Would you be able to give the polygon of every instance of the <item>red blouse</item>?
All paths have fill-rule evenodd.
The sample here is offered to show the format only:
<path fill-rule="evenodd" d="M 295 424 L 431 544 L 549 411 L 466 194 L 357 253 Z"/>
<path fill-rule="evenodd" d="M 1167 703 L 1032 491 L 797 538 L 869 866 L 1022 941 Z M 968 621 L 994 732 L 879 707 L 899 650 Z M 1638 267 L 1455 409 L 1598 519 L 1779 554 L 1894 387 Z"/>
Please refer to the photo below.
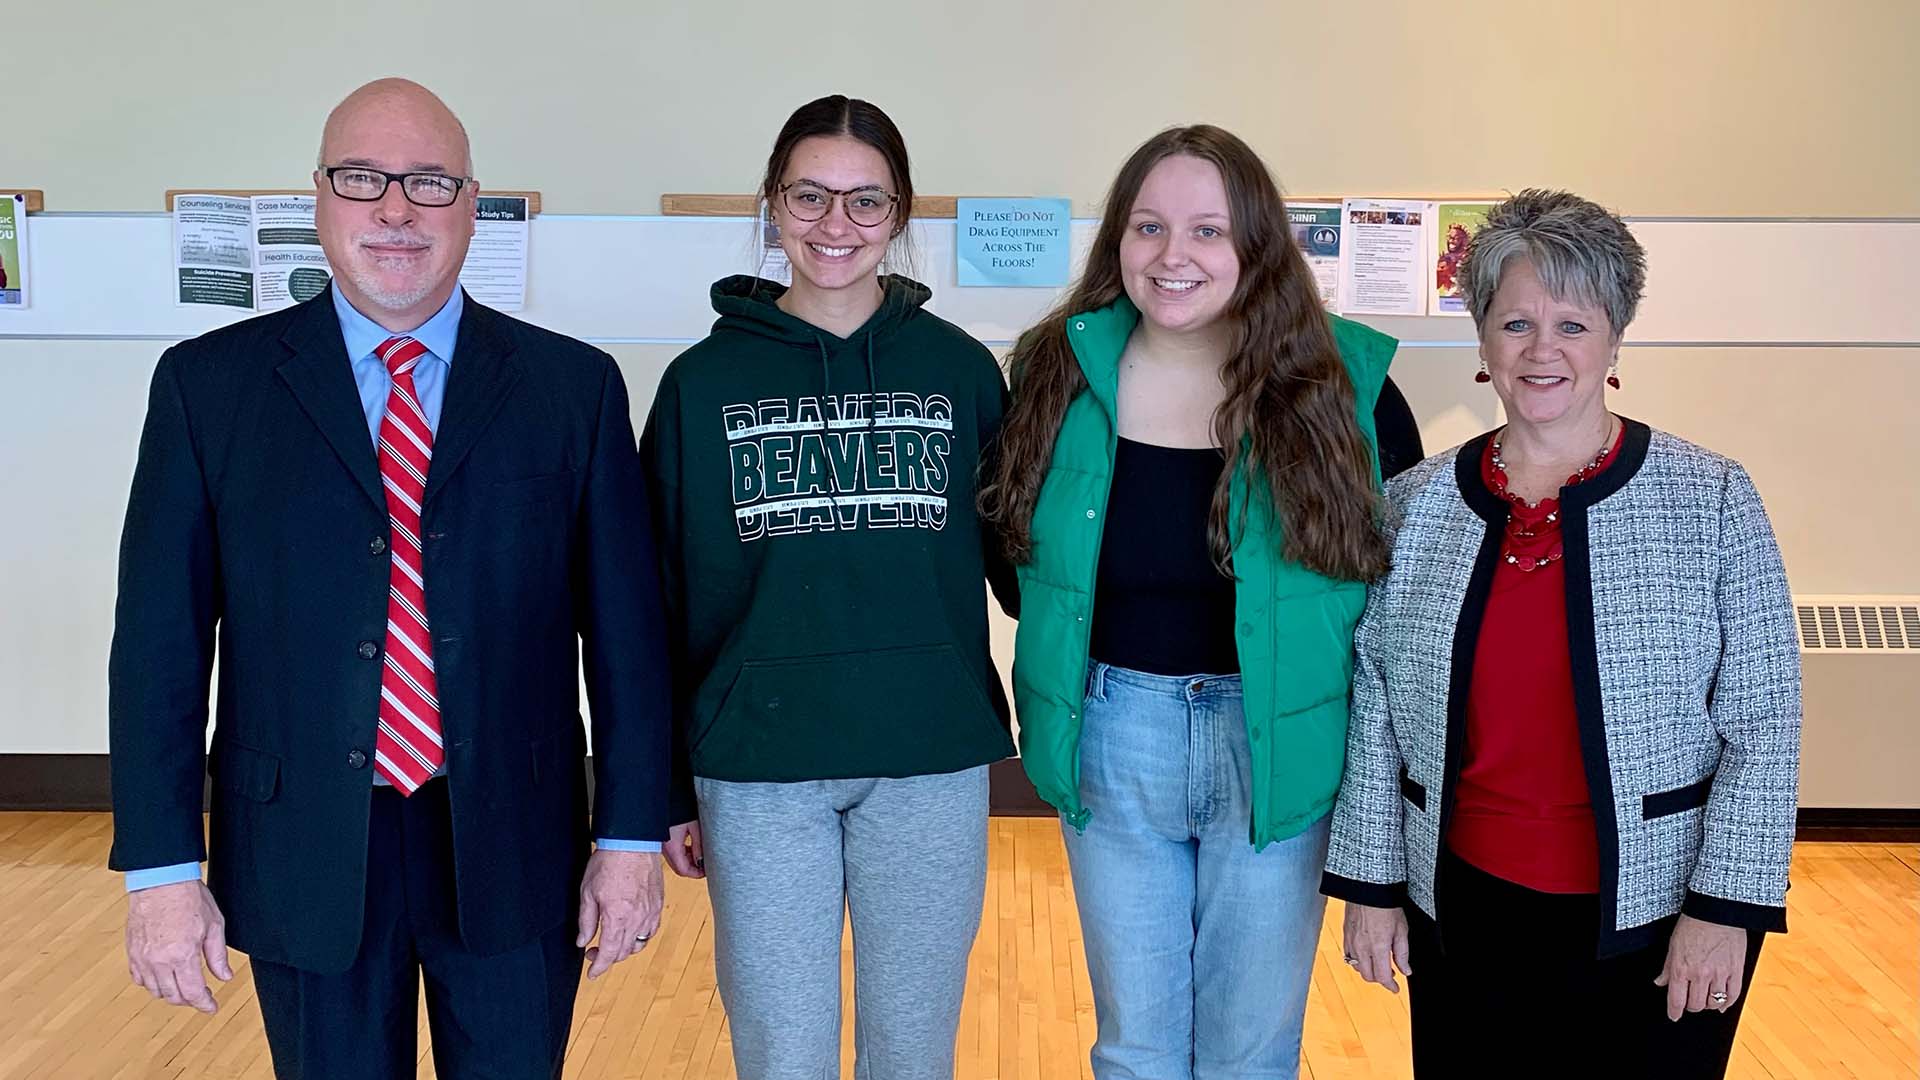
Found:
<path fill-rule="evenodd" d="M 1454 854 L 1487 873 L 1541 892 L 1565 894 L 1596 893 L 1599 875 L 1595 819 L 1585 775 L 1571 678 L 1564 561 L 1557 557 L 1560 547 L 1557 498 L 1530 507 L 1510 497 L 1512 518 L 1492 584 L 1476 650 L 1468 701 L 1466 741 L 1447 841 Z M 1482 462 L 1482 479 L 1494 492 L 1505 494 L 1494 469 L 1491 441 Z M 1585 476 L 1598 475 L 1618 457 L 1618 439 Z"/>

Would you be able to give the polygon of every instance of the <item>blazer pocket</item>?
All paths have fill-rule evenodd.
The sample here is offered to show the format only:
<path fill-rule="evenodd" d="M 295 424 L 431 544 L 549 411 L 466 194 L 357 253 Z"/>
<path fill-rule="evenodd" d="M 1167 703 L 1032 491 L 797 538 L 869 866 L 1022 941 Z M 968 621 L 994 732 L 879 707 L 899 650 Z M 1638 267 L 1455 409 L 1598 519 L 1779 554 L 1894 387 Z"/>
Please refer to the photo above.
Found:
<path fill-rule="evenodd" d="M 1426 790 L 1424 786 L 1412 780 L 1407 770 L 1403 768 L 1400 774 L 1399 783 L 1402 796 L 1418 810 L 1425 812 L 1427 803 Z"/>
<path fill-rule="evenodd" d="M 278 756 L 233 742 L 223 742 L 215 744 L 211 770 L 215 782 L 222 788 L 255 802 L 268 802 L 276 795 L 280 761 Z"/>
<path fill-rule="evenodd" d="M 493 487 L 493 504 L 500 509 L 542 502 L 565 501 L 571 494 L 576 470 L 567 470 L 559 473 L 496 482 Z"/>
<path fill-rule="evenodd" d="M 1711 774 L 1697 782 L 1677 789 L 1645 795 L 1642 801 L 1642 820 L 1652 820 L 1681 813 L 1705 806 L 1708 802 L 1714 778 Z"/>

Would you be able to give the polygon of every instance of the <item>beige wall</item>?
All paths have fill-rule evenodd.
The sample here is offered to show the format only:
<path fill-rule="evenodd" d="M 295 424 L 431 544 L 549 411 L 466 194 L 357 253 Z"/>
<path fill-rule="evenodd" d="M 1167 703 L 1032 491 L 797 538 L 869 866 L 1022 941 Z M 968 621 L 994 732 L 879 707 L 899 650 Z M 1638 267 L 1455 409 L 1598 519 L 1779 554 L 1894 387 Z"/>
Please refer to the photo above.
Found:
<path fill-rule="evenodd" d="M 795 29 L 789 2 L 719 5 L 553 4 L 542 10 L 504 3 L 228 5 L 217 35 L 199 32 L 181 8 L 122 2 L 13 5 L 21 42 L 1 83 L 0 184 L 45 187 L 51 210 L 157 209 L 166 187 L 301 184 L 326 109 L 358 81 L 399 71 L 440 89 L 473 129 L 484 182 L 544 190 L 553 212 L 655 212 L 661 191 L 744 191 L 785 113 L 810 96 L 839 89 L 879 100 L 906 129 L 924 192 L 1069 194 L 1090 214 L 1119 159 L 1159 125 L 1204 119 L 1231 126 L 1258 146 L 1294 192 L 1447 191 L 1562 184 L 1637 215 L 1920 215 L 1920 74 L 1908 53 L 1920 36 L 1920 3 L 1904 0 L 1807 5 L 1791 2 L 1380 3 L 1348 16 L 1325 4 L 1106 2 L 881 5 L 884 23 L 849 32 L 847 8 L 822 8 L 821 27 Z M 0 341 L 0 504 L 14 509 L 0 551 L 0 752 L 105 750 L 105 649 L 111 629 L 114 549 L 156 342 Z M 1768 499 L 1798 592 L 1920 593 L 1920 495 L 1908 436 L 1920 398 L 1920 350 L 1632 350 L 1625 357 L 1620 409 L 1744 460 Z M 1407 349 L 1394 368 L 1437 450 L 1485 428 L 1495 417 L 1466 349 Z M 641 415 L 671 348 L 617 347 Z M 1004 665 L 1009 626 L 995 625 Z"/>
<path fill-rule="evenodd" d="M 164 189 L 183 186 L 284 186 L 305 181 L 326 109 L 360 80 L 406 73 L 440 90 L 473 130 L 483 182 L 544 190 L 554 211 L 656 212 L 661 191 L 742 191 L 752 186 L 777 126 L 800 101 L 834 90 L 872 98 L 891 112 L 907 134 L 922 191 L 951 194 L 1067 194 L 1089 213 L 1124 153 L 1161 125 L 1207 119 L 1235 129 L 1265 153 L 1292 192 L 1495 190 L 1529 184 L 1569 186 L 1634 215 L 1920 215 L 1920 82 L 1911 53 L 1920 36 L 1920 5 L 1908 0 L 1504 0 L 1349 5 L 1207 0 L 986 0 L 868 4 L 878 19 L 854 26 L 849 6 L 813 5 L 815 23 L 797 27 L 792 0 L 737 0 L 733 3 L 509 2 L 176 5 L 86 1 L 9 4 L 18 44 L 9 48 L 0 183 L 46 188 L 51 209 L 154 209 Z"/>

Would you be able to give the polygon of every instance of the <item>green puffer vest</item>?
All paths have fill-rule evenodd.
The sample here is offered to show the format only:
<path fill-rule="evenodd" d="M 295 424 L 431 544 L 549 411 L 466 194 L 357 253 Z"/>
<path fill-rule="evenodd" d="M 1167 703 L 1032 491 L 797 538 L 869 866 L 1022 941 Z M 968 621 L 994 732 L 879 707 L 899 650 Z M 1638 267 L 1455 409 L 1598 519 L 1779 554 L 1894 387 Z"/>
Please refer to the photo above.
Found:
<path fill-rule="evenodd" d="M 1097 569 L 1116 446 L 1118 361 L 1140 315 L 1125 297 L 1108 307 L 1074 316 L 1068 323 L 1069 339 L 1090 387 L 1068 407 L 1035 509 L 1031 560 L 1019 569 L 1021 604 L 1013 677 L 1022 761 L 1039 794 L 1078 829 L 1091 818 L 1079 798 L 1079 747 Z M 1331 810 L 1343 770 L 1352 667 L 1352 635 L 1366 597 L 1366 584 L 1328 578 L 1282 558 L 1279 526 L 1263 500 L 1256 500 L 1233 546 L 1238 647 L 1252 765 L 1251 841 L 1257 847 L 1298 834 Z M 1356 389 L 1356 419 L 1370 444 L 1375 440 L 1373 409 L 1398 342 L 1362 324 L 1329 315 L 1337 346 Z M 1235 477 L 1232 516 L 1237 523 L 1246 500 L 1245 477 Z"/>

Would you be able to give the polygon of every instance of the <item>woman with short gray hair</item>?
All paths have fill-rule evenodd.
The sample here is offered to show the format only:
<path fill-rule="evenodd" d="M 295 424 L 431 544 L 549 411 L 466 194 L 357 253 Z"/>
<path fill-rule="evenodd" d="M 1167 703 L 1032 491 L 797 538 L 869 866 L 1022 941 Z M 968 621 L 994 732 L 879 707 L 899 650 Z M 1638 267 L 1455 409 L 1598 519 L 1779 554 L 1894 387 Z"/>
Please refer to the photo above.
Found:
<path fill-rule="evenodd" d="M 1324 891 L 1345 901 L 1345 960 L 1365 978 L 1397 991 L 1395 966 L 1410 983 L 1415 1073 L 1420 1076 L 1573 1074 L 1721 1078 L 1764 931 L 1781 931 L 1796 810 L 1800 710 L 1797 638 L 1783 563 L 1756 488 L 1738 463 L 1608 410 L 1621 340 L 1644 290 L 1645 253 L 1619 217 L 1571 193 L 1527 190 L 1498 205 L 1468 250 L 1461 276 L 1479 338 L 1480 382 L 1492 384 L 1508 424 L 1428 460 L 1389 483 L 1394 570 L 1374 584 L 1356 634 L 1356 673 L 1343 786 L 1335 809 Z"/>

